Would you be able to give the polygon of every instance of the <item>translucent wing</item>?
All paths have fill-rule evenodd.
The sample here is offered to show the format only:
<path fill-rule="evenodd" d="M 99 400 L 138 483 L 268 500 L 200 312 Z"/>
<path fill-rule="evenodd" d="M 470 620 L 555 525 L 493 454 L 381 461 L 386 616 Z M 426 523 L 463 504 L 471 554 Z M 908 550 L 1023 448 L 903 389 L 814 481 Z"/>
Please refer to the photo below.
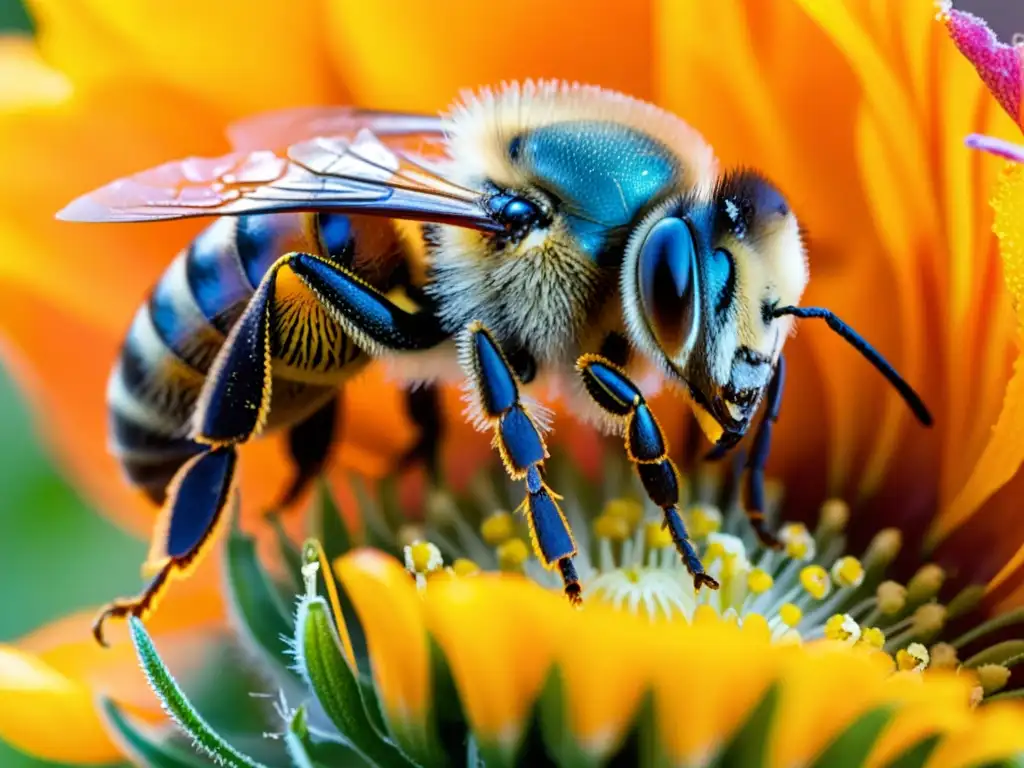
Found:
<path fill-rule="evenodd" d="M 130 222 L 303 210 L 351 210 L 400 218 L 445 222 L 480 229 L 502 229 L 482 206 L 480 192 L 452 183 L 429 157 L 443 148 L 440 126 L 433 118 L 339 109 L 285 111 L 255 118 L 237 125 L 230 136 L 239 150 L 218 158 L 190 158 L 171 162 L 114 182 L 74 201 L 57 215 L 65 221 Z M 256 141 L 298 138 L 283 145 L 285 149 L 252 148 Z"/>

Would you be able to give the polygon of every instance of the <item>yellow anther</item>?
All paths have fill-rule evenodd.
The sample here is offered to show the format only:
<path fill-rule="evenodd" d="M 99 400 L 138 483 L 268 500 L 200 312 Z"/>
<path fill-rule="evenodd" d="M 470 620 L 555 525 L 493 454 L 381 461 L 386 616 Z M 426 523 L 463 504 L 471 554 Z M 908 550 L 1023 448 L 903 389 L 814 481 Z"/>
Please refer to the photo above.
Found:
<path fill-rule="evenodd" d="M 609 500 L 605 505 L 601 517 L 607 516 L 620 519 L 626 522 L 631 531 L 636 529 L 643 517 L 644 507 L 639 501 L 629 498 L 618 498 Z"/>
<path fill-rule="evenodd" d="M 938 603 L 927 603 L 918 608 L 914 613 L 912 627 L 917 635 L 926 639 L 931 637 L 937 633 L 944 627 L 947 613 L 945 606 Z"/>
<path fill-rule="evenodd" d="M 660 522 L 651 520 L 644 525 L 644 534 L 645 546 L 651 550 L 661 549 L 672 546 L 673 542 L 669 530 L 663 526 Z"/>
<path fill-rule="evenodd" d="M 922 671 L 928 666 L 930 658 L 928 651 L 922 643 L 911 643 L 907 648 L 898 650 L 896 656 L 896 662 L 897 668 L 901 671 Z"/>
<path fill-rule="evenodd" d="M 820 520 L 823 530 L 832 533 L 837 533 L 842 531 L 846 526 L 849 520 L 850 512 L 848 504 L 841 499 L 829 499 L 821 506 L 820 513 Z"/>
<path fill-rule="evenodd" d="M 803 617 L 802 609 L 793 603 L 785 603 L 780 608 L 778 614 L 782 622 L 789 627 L 796 627 L 801 621 Z"/>
<path fill-rule="evenodd" d="M 920 603 L 934 598 L 938 593 L 945 579 L 945 573 L 940 566 L 933 564 L 926 564 L 916 572 L 907 585 L 909 598 L 912 603 Z"/>
<path fill-rule="evenodd" d="M 425 531 L 421 525 L 414 523 L 407 523 L 400 526 L 396 534 L 396 538 L 399 545 L 403 548 L 411 546 L 424 539 L 425 535 Z"/>
<path fill-rule="evenodd" d="M 831 589 L 831 580 L 828 574 L 823 567 L 816 565 L 804 567 L 800 573 L 800 581 L 802 586 L 811 596 L 817 600 L 822 600 L 827 596 Z"/>
<path fill-rule="evenodd" d="M 983 689 L 984 695 L 991 695 L 1001 690 L 1007 685 L 1011 673 L 1010 669 L 1002 665 L 994 664 L 987 664 L 979 666 L 975 669 L 980 685 Z"/>
<path fill-rule="evenodd" d="M 506 542 L 516 534 L 516 528 L 514 516 L 506 510 L 492 514 L 482 521 L 480 528 L 481 535 L 486 544 L 492 547 L 496 547 Z"/>
<path fill-rule="evenodd" d="M 473 561 L 467 558 L 457 558 L 452 565 L 452 569 L 457 576 L 469 576 L 477 574 L 481 571 L 480 567 Z"/>
<path fill-rule="evenodd" d="M 406 569 L 417 574 L 426 574 L 442 567 L 443 559 L 439 548 L 435 545 L 428 541 L 416 541 L 404 547 L 404 557 Z"/>
<path fill-rule="evenodd" d="M 902 545 L 902 533 L 896 528 L 886 528 L 876 534 L 869 545 L 864 560 L 870 566 L 884 566 L 892 562 L 898 554 Z"/>
<path fill-rule="evenodd" d="M 596 518 L 593 522 L 594 533 L 597 537 L 619 542 L 624 541 L 630 537 L 632 529 L 627 520 L 621 517 L 615 516 L 605 513 Z"/>
<path fill-rule="evenodd" d="M 863 645 L 879 650 L 883 649 L 886 640 L 884 632 L 879 627 L 867 627 L 862 630 L 861 641 Z"/>
<path fill-rule="evenodd" d="M 433 489 L 428 494 L 425 507 L 427 519 L 436 526 L 448 525 L 461 516 L 458 506 L 450 493 L 439 489 Z"/>
<path fill-rule="evenodd" d="M 690 505 L 686 513 L 688 529 L 693 539 L 702 539 L 721 530 L 723 521 L 722 515 L 719 509 L 713 505 L 703 504 Z"/>
<path fill-rule="evenodd" d="M 747 580 L 748 589 L 755 594 L 762 594 L 772 588 L 774 581 L 771 575 L 762 569 L 756 568 L 749 573 Z"/>
<path fill-rule="evenodd" d="M 512 538 L 497 547 L 497 553 L 499 564 L 499 568 L 504 571 L 513 571 L 517 572 L 521 571 L 530 554 L 529 548 L 523 540 L 518 538 Z"/>
<path fill-rule="evenodd" d="M 746 550 L 742 540 L 735 536 L 727 534 L 715 533 L 708 535 L 708 544 L 705 556 L 705 563 L 711 563 L 719 559 L 722 564 L 721 576 L 727 578 L 740 574 L 746 573 L 750 570 L 751 565 L 747 557 Z"/>
<path fill-rule="evenodd" d="M 942 669 L 956 669 L 959 665 L 959 661 L 957 649 L 952 645 L 948 643 L 938 643 L 930 647 L 931 667 Z"/>
<path fill-rule="evenodd" d="M 814 540 L 807 528 L 801 523 L 790 523 L 783 526 L 779 533 L 779 539 L 783 543 L 787 555 L 791 558 L 802 561 L 808 561 L 813 559 L 816 553 L 816 548 Z"/>
<path fill-rule="evenodd" d="M 831 575 L 834 581 L 841 587 L 849 588 L 858 586 L 863 582 L 865 575 L 865 571 L 861 563 L 857 558 L 850 556 L 844 556 L 837 560 L 833 565 L 831 569 Z"/>
<path fill-rule="evenodd" d="M 894 581 L 889 580 L 881 582 L 876 590 L 876 596 L 878 603 L 878 607 L 882 614 L 888 616 L 894 615 L 902 611 L 906 604 L 906 597 L 907 591 L 904 586 Z"/>
<path fill-rule="evenodd" d="M 848 614 L 836 614 L 827 619 L 824 629 L 824 634 L 827 639 L 844 642 L 852 645 L 858 641 L 861 637 L 861 629 L 858 623 Z"/>

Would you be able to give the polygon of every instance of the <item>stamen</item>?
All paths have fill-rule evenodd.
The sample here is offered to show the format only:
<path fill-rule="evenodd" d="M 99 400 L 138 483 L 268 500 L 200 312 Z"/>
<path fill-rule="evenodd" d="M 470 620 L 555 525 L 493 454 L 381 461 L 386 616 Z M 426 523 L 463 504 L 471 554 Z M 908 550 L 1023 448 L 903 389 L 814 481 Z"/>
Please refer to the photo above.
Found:
<path fill-rule="evenodd" d="M 761 568 L 755 568 L 748 574 L 747 585 L 750 592 L 756 595 L 763 594 L 772 588 L 774 581 L 771 575 Z"/>
<path fill-rule="evenodd" d="M 868 547 L 864 560 L 868 567 L 872 569 L 880 569 L 889 565 L 898 555 L 902 545 L 902 534 L 898 529 L 888 528 L 880 531 L 874 536 Z"/>
<path fill-rule="evenodd" d="M 719 532 L 722 528 L 723 518 L 721 511 L 715 506 L 707 504 L 695 504 L 688 507 L 684 515 L 687 527 L 693 539 L 700 540 L 707 538 L 711 534 Z"/>
<path fill-rule="evenodd" d="M 978 680 L 986 696 L 996 693 L 1006 686 L 1010 678 L 1011 670 L 1003 665 L 993 664 L 986 664 L 978 667 L 974 670 L 977 675 Z"/>
<path fill-rule="evenodd" d="M 878 602 L 878 608 L 883 615 L 890 616 L 894 616 L 900 613 L 904 608 L 906 604 L 907 590 L 904 586 L 894 581 L 882 581 L 876 591 L 876 595 Z"/>
<path fill-rule="evenodd" d="M 835 614 L 828 619 L 825 625 L 824 632 L 826 638 L 832 640 L 843 642 L 852 645 L 856 643 L 860 640 L 862 632 L 858 623 L 848 614 Z"/>
<path fill-rule="evenodd" d="M 928 651 L 925 646 L 920 643 L 911 643 L 907 648 L 898 650 L 896 654 L 896 660 L 897 668 L 901 671 L 922 671 L 928 666 L 930 658 Z"/>
<path fill-rule="evenodd" d="M 886 639 L 883 631 L 877 627 L 867 627 L 863 628 L 860 642 L 864 645 L 868 646 L 876 650 L 883 650 Z"/>
<path fill-rule="evenodd" d="M 930 666 L 934 668 L 952 670 L 957 668 L 960 664 L 957 651 L 955 647 L 948 643 L 942 642 L 932 646 L 930 650 L 931 662 Z"/>
<path fill-rule="evenodd" d="M 628 521 L 622 517 L 606 513 L 593 520 L 594 535 L 601 539 L 605 539 L 616 542 L 624 542 L 631 536 L 632 530 Z"/>
<path fill-rule="evenodd" d="M 672 546 L 673 544 L 670 531 L 659 521 L 652 520 L 645 523 L 644 528 L 644 541 L 645 547 L 649 550 L 661 550 Z"/>
<path fill-rule="evenodd" d="M 426 574 L 443 567 L 443 557 L 438 547 L 430 542 L 426 541 L 416 541 L 403 548 L 404 558 L 406 569 L 415 574 Z"/>
<path fill-rule="evenodd" d="M 457 558 L 452 564 L 452 569 L 456 576 L 470 576 L 475 575 L 481 572 L 480 566 L 475 562 L 467 558 Z"/>
<path fill-rule="evenodd" d="M 836 561 L 833 565 L 831 571 L 831 575 L 834 581 L 841 587 L 847 588 L 858 587 L 864 581 L 865 573 L 864 569 L 861 563 L 857 558 L 850 556 L 845 556 Z"/>
<path fill-rule="evenodd" d="M 945 580 L 945 574 L 942 568 L 934 564 L 926 564 L 917 571 L 907 585 L 908 598 L 912 604 L 919 604 L 932 599 L 937 595 Z"/>
<path fill-rule="evenodd" d="M 643 518 L 644 512 L 643 506 L 639 501 L 629 498 L 617 498 L 609 500 L 605 505 L 601 517 L 607 517 L 619 519 L 625 522 L 628 527 L 630 535 L 634 531 Z"/>
<path fill-rule="evenodd" d="M 525 564 L 529 557 L 530 551 L 529 547 L 522 539 L 512 538 L 498 546 L 496 551 L 499 567 L 501 571 L 519 573 L 523 572 Z"/>
<path fill-rule="evenodd" d="M 915 633 L 921 639 L 929 639 L 938 633 L 944 627 L 947 613 L 945 606 L 937 603 L 928 603 L 919 607 L 914 613 L 912 626 Z"/>
<path fill-rule="evenodd" d="M 505 510 L 493 514 L 486 518 L 480 525 L 481 536 L 486 544 L 491 547 L 497 547 L 512 538 L 516 533 L 516 523 L 513 515 Z"/>
<path fill-rule="evenodd" d="M 797 627 L 800 623 L 803 617 L 803 612 L 800 607 L 792 603 L 784 603 L 778 611 L 779 617 L 784 624 L 791 628 Z"/>
<path fill-rule="evenodd" d="M 803 588 L 816 600 L 822 600 L 827 596 L 831 589 L 831 580 L 828 574 L 823 567 L 816 565 L 812 565 L 802 569 L 800 573 L 800 582 Z"/>
<path fill-rule="evenodd" d="M 849 520 L 850 512 L 848 504 L 844 501 L 840 499 L 830 499 L 823 504 L 820 511 L 819 523 L 820 529 L 823 534 L 833 534 L 841 532 L 846 526 Z"/>
<path fill-rule="evenodd" d="M 815 542 L 805 525 L 798 523 L 791 523 L 783 526 L 779 532 L 779 539 L 783 544 L 787 555 L 792 559 L 806 562 L 813 560 L 816 555 L 816 547 Z"/>

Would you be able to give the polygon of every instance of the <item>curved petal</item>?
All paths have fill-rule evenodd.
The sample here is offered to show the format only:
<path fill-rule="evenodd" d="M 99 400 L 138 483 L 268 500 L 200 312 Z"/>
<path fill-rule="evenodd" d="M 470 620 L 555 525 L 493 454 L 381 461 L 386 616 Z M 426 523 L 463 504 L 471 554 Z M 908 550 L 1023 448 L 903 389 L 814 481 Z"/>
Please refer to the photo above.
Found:
<path fill-rule="evenodd" d="M 58 0 L 31 0 L 28 4 L 37 24 L 39 44 L 48 63 L 69 75 L 77 88 L 122 81 L 126 72 L 187 93 L 231 119 L 264 109 L 294 105 L 329 103 L 339 95 L 329 69 L 322 23 L 322 2 L 315 0 L 304 3 L 301 11 L 273 0 L 228 0 L 213 4 L 199 0 L 171 3 L 97 0 L 69 3 Z"/>
<path fill-rule="evenodd" d="M 12 645 L 0 645 L 0 737 L 28 753 L 50 760 L 79 764 L 110 763 L 121 756 L 106 732 L 95 702 L 100 694 L 111 697 L 151 721 L 163 718 L 158 703 L 149 688 L 130 643 L 118 633 L 118 639 L 109 650 L 98 647 L 89 629 L 95 613 L 83 611 L 63 618 L 32 633 Z M 163 645 L 171 655 L 166 659 L 176 675 L 187 680 L 191 672 L 200 669 L 215 634 L 223 632 L 221 596 L 208 579 L 198 579 L 172 590 L 148 626 L 152 634 L 164 639 Z M 62 738 L 53 739 L 54 727 L 60 727 Z"/>
<path fill-rule="evenodd" d="M 540 0 L 522 0 L 513 7 L 462 0 L 445 3 L 443 12 L 436 5 L 410 0 L 382 4 L 333 1 L 328 6 L 328 38 L 334 65 L 357 103 L 382 108 L 435 111 L 446 108 L 463 90 L 497 85 L 504 80 L 531 78 L 578 80 L 620 90 L 642 98 L 651 96 L 649 58 L 652 33 L 650 2 L 621 3 L 614 0 L 598 0 L 583 7 L 570 3 L 563 6 Z M 566 39 L 586 41 L 584 45 L 566 45 Z"/>

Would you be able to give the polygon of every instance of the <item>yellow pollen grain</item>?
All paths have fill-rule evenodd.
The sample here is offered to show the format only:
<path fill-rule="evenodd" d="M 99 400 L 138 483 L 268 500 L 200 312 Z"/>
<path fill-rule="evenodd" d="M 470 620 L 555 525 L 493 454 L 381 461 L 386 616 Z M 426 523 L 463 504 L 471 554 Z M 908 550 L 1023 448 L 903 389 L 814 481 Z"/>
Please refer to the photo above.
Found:
<path fill-rule="evenodd" d="M 610 515 L 606 513 L 596 518 L 593 523 L 594 534 L 599 538 L 607 539 L 611 541 L 621 542 L 627 539 L 631 536 L 632 530 L 628 521 L 622 517 Z"/>
<path fill-rule="evenodd" d="M 790 627 L 796 627 L 801 621 L 803 617 L 802 609 L 793 603 L 784 603 L 779 610 L 779 617 L 783 623 Z"/>
<path fill-rule="evenodd" d="M 879 627 L 868 627 L 863 629 L 860 642 L 865 645 L 878 650 L 883 649 L 886 640 L 884 632 Z"/>
<path fill-rule="evenodd" d="M 862 564 L 856 557 L 848 556 L 844 556 L 835 562 L 831 570 L 831 576 L 840 587 L 849 588 L 858 586 L 863 582 L 865 575 L 865 571 Z"/>
<path fill-rule="evenodd" d="M 416 573 L 428 573 L 437 569 L 443 565 L 443 560 L 440 551 L 437 546 L 427 541 L 416 541 L 405 547 L 406 568 Z"/>
<path fill-rule="evenodd" d="M 804 561 L 812 559 L 815 554 L 815 548 L 814 541 L 806 527 L 802 524 L 796 523 L 791 523 L 783 526 L 779 533 L 779 537 L 784 545 L 786 554 L 791 558 Z"/>
<path fill-rule="evenodd" d="M 605 505 L 601 517 L 606 516 L 623 520 L 627 525 L 631 531 L 636 529 L 643 517 L 643 505 L 635 499 L 625 498 L 610 499 Z"/>
<path fill-rule="evenodd" d="M 698 504 L 687 508 L 688 528 L 692 538 L 697 539 L 707 538 L 710 534 L 720 532 L 722 525 L 722 516 L 720 511 L 715 507 L 703 504 Z"/>
<path fill-rule="evenodd" d="M 651 550 L 662 549 L 671 546 L 673 542 L 669 530 L 656 521 L 648 521 L 644 527 L 644 536 L 645 546 Z"/>
<path fill-rule="evenodd" d="M 748 574 L 747 581 L 748 589 L 755 594 L 761 594 L 771 589 L 774 583 L 773 577 L 761 568 L 755 568 Z"/>
<path fill-rule="evenodd" d="M 800 582 L 804 589 L 816 600 L 822 600 L 827 596 L 831 588 L 831 581 L 829 575 L 823 567 L 816 565 L 804 567 L 800 573 Z"/>
<path fill-rule="evenodd" d="M 481 523 L 480 530 L 481 535 L 486 544 L 492 547 L 497 547 L 512 538 L 516 532 L 515 520 L 512 514 L 506 511 L 493 513 Z"/>
<path fill-rule="evenodd" d="M 526 543 L 522 539 L 514 538 L 503 543 L 497 547 L 497 555 L 499 563 L 499 568 L 503 571 L 514 572 L 518 572 L 522 571 L 523 567 L 529 556 L 529 549 Z"/>
<path fill-rule="evenodd" d="M 882 614 L 888 616 L 894 615 L 902 611 L 906 604 L 906 599 L 907 591 L 904 586 L 894 581 L 889 580 L 881 582 L 876 590 L 876 598 L 878 602 L 878 607 Z"/>
<path fill-rule="evenodd" d="M 481 569 L 477 563 L 470 559 L 466 558 L 457 558 L 452 564 L 452 569 L 456 576 L 470 576 L 480 573 Z"/>

